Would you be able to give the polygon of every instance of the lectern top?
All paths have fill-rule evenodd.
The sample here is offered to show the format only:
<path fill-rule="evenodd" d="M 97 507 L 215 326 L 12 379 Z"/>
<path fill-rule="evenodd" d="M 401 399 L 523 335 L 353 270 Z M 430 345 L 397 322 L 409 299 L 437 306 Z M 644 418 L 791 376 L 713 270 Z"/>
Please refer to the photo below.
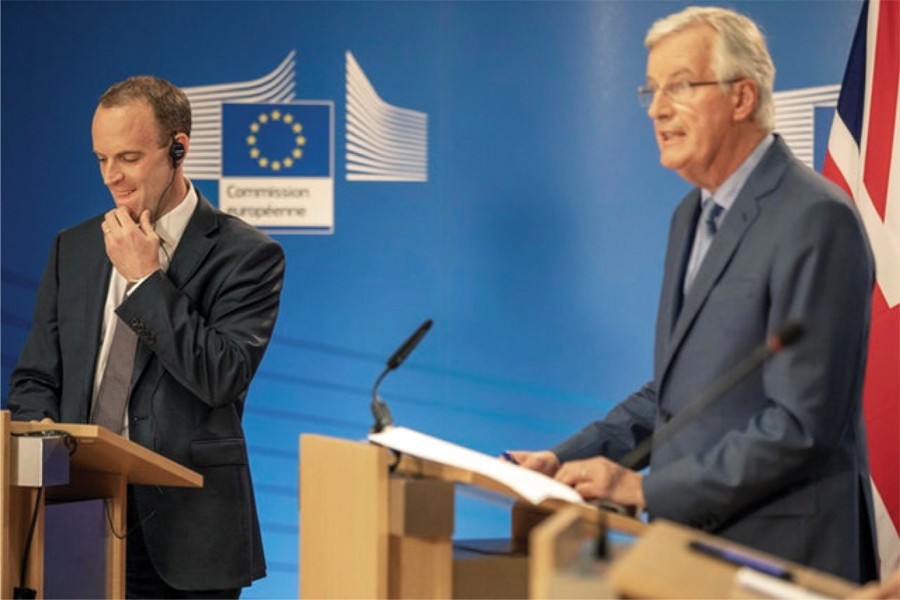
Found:
<path fill-rule="evenodd" d="M 203 487 L 203 476 L 179 464 L 98 425 L 53 423 L 11 422 L 11 434 L 16 435 L 54 431 L 62 431 L 72 436 L 77 442 L 77 449 L 71 457 L 70 469 L 76 471 L 107 473 L 118 473 L 126 476 L 128 483 L 185 487 Z"/>

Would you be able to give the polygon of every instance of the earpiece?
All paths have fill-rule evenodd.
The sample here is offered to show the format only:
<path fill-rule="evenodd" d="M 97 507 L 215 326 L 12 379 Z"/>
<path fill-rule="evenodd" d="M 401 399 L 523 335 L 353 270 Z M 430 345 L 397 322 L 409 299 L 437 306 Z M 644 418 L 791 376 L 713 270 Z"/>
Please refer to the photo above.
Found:
<path fill-rule="evenodd" d="M 185 151 L 184 145 L 180 142 L 174 139 L 173 140 L 171 146 L 170 144 L 169 154 L 172 161 L 173 167 L 176 167 L 182 159 L 184 157 Z"/>
<path fill-rule="evenodd" d="M 169 155 L 173 169 L 171 177 L 168 183 L 161 194 L 152 213 L 151 221 L 155 230 L 159 213 L 162 208 L 163 201 L 166 195 L 169 191 L 175 179 L 177 172 L 177 167 L 180 162 L 185 156 L 185 148 L 184 144 L 176 139 L 176 132 L 172 131 L 172 141 L 169 147 Z M 163 251 L 169 256 L 164 247 L 162 247 Z"/>

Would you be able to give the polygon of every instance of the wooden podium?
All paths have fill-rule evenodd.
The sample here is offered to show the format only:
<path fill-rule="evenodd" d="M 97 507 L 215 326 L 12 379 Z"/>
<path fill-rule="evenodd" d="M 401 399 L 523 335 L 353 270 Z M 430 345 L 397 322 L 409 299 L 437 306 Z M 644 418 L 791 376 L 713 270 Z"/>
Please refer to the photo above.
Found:
<path fill-rule="evenodd" d="M 8 411 L 0 411 L 0 527 L 3 533 L 0 554 L 0 597 L 11 598 L 14 587 L 20 585 L 19 574 L 32 517 L 36 514 L 24 585 L 38 591 L 38 597 L 43 597 L 44 567 L 44 508 L 46 502 L 67 502 L 91 499 L 107 499 L 107 514 L 105 584 L 107 598 L 122 598 L 125 594 L 125 548 L 127 484 L 144 484 L 185 487 L 202 487 L 203 479 L 201 475 L 99 426 L 70 424 L 47 424 L 12 422 Z M 19 483 L 29 474 L 19 472 L 20 453 L 25 451 L 25 441 L 38 438 L 46 431 L 63 431 L 73 438 L 78 446 L 68 461 L 69 475 L 67 484 L 48 486 L 41 495 L 38 487 L 26 487 Z"/>
<path fill-rule="evenodd" d="M 644 598 L 728 598 L 805 597 L 844 598 L 851 597 L 858 588 L 856 584 L 824 572 L 818 571 L 663 519 L 658 519 L 649 526 L 642 537 L 609 569 L 612 585 L 623 597 Z M 690 547 L 692 543 L 701 542 L 716 548 L 734 552 L 783 569 L 791 575 L 790 583 L 759 574 L 742 584 L 738 572 L 741 568 L 735 563 L 709 556 Z M 744 567 L 745 575 L 756 573 Z"/>
<path fill-rule="evenodd" d="M 703 599 L 751 598 L 849 598 L 860 588 L 855 583 L 750 548 L 701 531 L 661 519 L 649 524 L 633 544 L 613 554 L 608 564 L 584 560 L 583 547 L 595 533 L 585 531 L 577 513 L 564 508 L 542 523 L 532 535 L 533 552 L 540 554 L 532 576 L 532 598 L 596 599 L 600 598 Z M 789 581 L 766 575 L 758 570 L 736 564 L 735 556 L 782 570 L 790 577 Z M 693 547 L 697 543 L 732 554 L 730 560 L 714 557 Z"/>
<path fill-rule="evenodd" d="M 301 598 L 453 598 L 471 595 L 486 597 L 489 593 L 475 588 L 461 594 L 461 588 L 472 582 L 460 580 L 460 564 L 455 565 L 452 539 L 454 484 L 465 484 L 522 501 L 515 492 L 494 480 L 467 470 L 405 455 L 397 461 L 389 450 L 372 444 L 313 435 L 300 435 L 300 576 L 299 593 Z M 611 513 L 602 513 L 592 506 L 550 500 L 537 507 L 521 502 L 513 507 L 511 550 L 519 558 L 495 556 L 468 570 L 472 578 L 500 581 L 499 588 L 507 580 L 525 593 L 528 588 L 528 539 L 531 527 L 563 507 L 574 511 L 584 526 L 595 530 L 602 517 L 612 530 L 638 535 L 645 526 L 641 521 Z M 527 594 L 501 591 L 499 597 L 521 597 Z"/>
<path fill-rule="evenodd" d="M 405 455 L 398 460 L 389 450 L 372 444 L 313 435 L 300 436 L 300 598 L 308 598 L 646 598 L 762 598 L 766 597 L 847 598 L 858 588 L 855 584 L 660 518 L 650 524 L 590 506 L 552 500 L 537 506 L 529 505 L 497 481 L 466 470 Z M 457 482 L 520 500 L 512 509 L 511 556 L 494 556 L 464 573 L 494 584 L 491 589 L 467 586 L 453 548 L 453 489 Z M 785 568 L 793 578 L 787 583 L 692 549 L 691 542 L 702 542 Z M 613 547 L 607 561 L 597 561 L 590 552 L 601 528 L 637 538 L 632 543 Z"/>

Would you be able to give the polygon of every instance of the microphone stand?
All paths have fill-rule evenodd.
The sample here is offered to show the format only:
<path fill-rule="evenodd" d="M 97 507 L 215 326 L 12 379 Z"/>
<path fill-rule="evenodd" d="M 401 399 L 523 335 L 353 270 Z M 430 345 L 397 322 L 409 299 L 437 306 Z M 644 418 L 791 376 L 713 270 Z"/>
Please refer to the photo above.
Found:
<path fill-rule="evenodd" d="M 388 373 L 398 368 L 415 348 L 430 329 L 433 323 L 432 319 L 427 319 L 417 329 L 391 356 L 388 360 L 385 367 L 374 383 L 371 394 L 371 403 L 370 408 L 375 421 L 370 431 L 377 433 L 393 425 L 393 418 L 387 405 L 380 397 L 377 392 L 379 386 Z"/>
<path fill-rule="evenodd" d="M 380 432 L 386 428 L 393 425 L 393 419 L 390 411 L 387 405 L 378 394 L 377 390 L 381 382 L 392 369 L 386 367 L 378 377 L 373 386 L 371 394 L 371 411 L 374 418 L 374 423 L 371 430 L 374 434 Z"/>

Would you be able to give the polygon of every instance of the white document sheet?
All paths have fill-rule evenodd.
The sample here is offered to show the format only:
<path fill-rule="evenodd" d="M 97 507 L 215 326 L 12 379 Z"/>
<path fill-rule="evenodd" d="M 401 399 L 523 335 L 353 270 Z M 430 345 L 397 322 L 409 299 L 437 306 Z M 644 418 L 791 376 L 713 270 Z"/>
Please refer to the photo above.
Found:
<path fill-rule="evenodd" d="M 519 466 L 502 459 L 472 450 L 416 431 L 401 427 L 389 427 L 378 433 L 369 434 L 368 438 L 371 442 L 409 455 L 454 467 L 470 470 L 505 485 L 526 500 L 536 505 L 548 499 L 557 499 L 579 504 L 585 503 L 579 494 L 571 487 L 542 474 Z"/>

